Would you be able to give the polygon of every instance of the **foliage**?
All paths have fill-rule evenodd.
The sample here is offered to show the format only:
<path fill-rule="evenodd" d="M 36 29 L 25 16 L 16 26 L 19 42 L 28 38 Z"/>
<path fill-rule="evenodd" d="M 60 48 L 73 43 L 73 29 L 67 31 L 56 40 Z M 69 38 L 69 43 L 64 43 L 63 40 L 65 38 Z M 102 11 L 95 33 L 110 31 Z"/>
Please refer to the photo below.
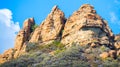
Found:
<path fill-rule="evenodd" d="M 32 26 L 31 30 L 33 31 L 39 26 L 36 24 Z"/>
<path fill-rule="evenodd" d="M 42 44 L 42 45 L 38 43 L 29 43 L 27 46 L 27 50 L 26 48 L 27 53 L 23 55 L 18 58 L 7 62 L 1 65 L 0 67 L 118 67 L 120 66 L 120 62 L 119 59 L 114 59 L 109 57 L 109 58 L 102 60 L 99 56 L 100 53 L 101 55 L 101 52 L 109 50 L 109 49 L 104 46 L 94 48 L 90 48 L 89 45 L 81 46 L 79 44 L 75 44 L 75 43 L 70 47 L 66 47 L 65 49 L 65 45 L 62 44 L 58 41 L 53 41 L 52 43 L 46 44 Z M 50 52 L 54 52 L 54 55 L 51 55 Z M 86 52 L 87 51 L 89 52 Z"/>
<path fill-rule="evenodd" d="M 112 58 L 109 57 L 104 60 L 103 61 L 103 66 L 106 67 L 119 67 L 120 65 L 119 61 L 120 62 L 119 60 L 116 60 Z"/>
<path fill-rule="evenodd" d="M 26 46 L 26 51 L 29 52 L 31 50 L 35 50 L 37 48 L 38 44 L 39 43 L 28 43 Z"/>
<path fill-rule="evenodd" d="M 37 43 L 28 43 L 26 49 L 27 52 L 31 52 L 40 51 L 48 53 L 54 51 L 57 53 L 63 51 L 65 49 L 65 45 L 62 44 L 58 41 L 54 41 L 51 43 L 42 45 Z"/>

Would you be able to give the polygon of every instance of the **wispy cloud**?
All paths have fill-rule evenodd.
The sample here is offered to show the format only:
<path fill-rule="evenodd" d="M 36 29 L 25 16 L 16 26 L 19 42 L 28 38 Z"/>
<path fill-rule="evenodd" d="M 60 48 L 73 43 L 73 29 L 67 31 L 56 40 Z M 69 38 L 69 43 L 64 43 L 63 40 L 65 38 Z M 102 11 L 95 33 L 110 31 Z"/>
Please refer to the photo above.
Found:
<path fill-rule="evenodd" d="M 113 12 L 110 12 L 110 21 L 115 24 L 119 24 L 120 26 L 120 20 L 117 15 Z"/>
<path fill-rule="evenodd" d="M 0 53 L 4 51 L 2 50 L 5 50 L 11 47 L 13 47 L 15 38 L 16 36 L 16 31 L 17 33 L 20 29 L 19 22 L 14 22 L 12 19 L 12 14 L 11 10 L 7 9 L 0 9 L 0 39 L 1 43 L 0 48 L 0 50 L 1 48 Z"/>
<path fill-rule="evenodd" d="M 117 21 L 117 18 L 114 12 L 110 12 L 111 22 L 113 22 Z"/>

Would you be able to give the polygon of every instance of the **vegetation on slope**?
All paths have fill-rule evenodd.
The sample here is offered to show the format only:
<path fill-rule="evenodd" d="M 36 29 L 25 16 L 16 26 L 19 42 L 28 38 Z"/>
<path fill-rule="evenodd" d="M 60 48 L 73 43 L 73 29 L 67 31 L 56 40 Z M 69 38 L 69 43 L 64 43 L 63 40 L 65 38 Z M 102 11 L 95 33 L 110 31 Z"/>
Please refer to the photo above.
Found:
<path fill-rule="evenodd" d="M 26 50 L 27 52 L 23 55 L 17 58 L 7 62 L 1 65 L 0 66 L 1 67 L 99 67 L 97 66 L 106 67 L 119 67 L 120 65 L 120 57 L 116 58 L 118 59 L 114 59 L 110 57 L 109 57 L 105 59 L 102 59 L 98 56 L 101 52 L 109 50 L 109 48 L 104 47 L 106 46 L 101 46 L 94 48 L 92 48 L 88 45 L 82 46 L 75 44 L 74 44 L 70 47 L 66 49 L 65 46 L 58 41 L 55 41 L 49 44 L 43 45 L 36 43 L 29 43 Z"/>

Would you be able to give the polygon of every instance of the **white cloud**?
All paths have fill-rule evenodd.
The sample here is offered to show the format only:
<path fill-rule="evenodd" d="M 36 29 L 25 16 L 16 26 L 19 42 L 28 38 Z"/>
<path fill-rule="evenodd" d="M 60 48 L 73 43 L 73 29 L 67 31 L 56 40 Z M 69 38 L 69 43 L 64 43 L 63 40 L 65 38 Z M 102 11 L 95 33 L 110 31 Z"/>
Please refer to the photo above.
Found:
<path fill-rule="evenodd" d="M 113 12 L 110 12 L 110 18 L 111 22 L 115 24 L 119 24 L 120 26 L 120 20 L 117 15 Z"/>
<path fill-rule="evenodd" d="M 114 12 L 110 12 L 111 22 L 113 22 L 117 21 L 117 18 Z"/>
<path fill-rule="evenodd" d="M 17 33 L 20 29 L 19 22 L 14 22 L 12 19 L 12 14 L 11 10 L 7 9 L 0 9 L 0 42 L 1 40 L 0 44 L 1 42 L 0 47 L 0 53 L 9 48 L 13 47 L 15 38 L 16 36 L 16 31 Z"/>

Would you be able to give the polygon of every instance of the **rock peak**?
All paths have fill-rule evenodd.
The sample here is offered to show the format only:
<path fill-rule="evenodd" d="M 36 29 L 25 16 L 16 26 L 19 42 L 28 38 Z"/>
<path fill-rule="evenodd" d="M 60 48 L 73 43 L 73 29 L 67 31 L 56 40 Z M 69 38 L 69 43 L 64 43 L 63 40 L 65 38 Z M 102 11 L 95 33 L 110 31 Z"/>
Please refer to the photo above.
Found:
<path fill-rule="evenodd" d="M 96 11 L 95 11 L 93 6 L 89 4 L 85 4 L 81 6 L 78 11 L 80 11 L 86 13 L 96 13 Z"/>
<path fill-rule="evenodd" d="M 42 23 L 39 28 L 38 28 L 34 31 L 33 35 L 30 40 L 30 42 L 35 42 L 42 41 L 43 42 L 51 40 L 59 39 L 61 34 L 61 32 L 64 26 L 64 24 L 66 20 L 64 14 L 57 6 L 56 4 L 52 9 L 51 13 L 49 14 L 48 15 L 44 21 Z"/>
<path fill-rule="evenodd" d="M 79 44 L 83 42 L 85 43 L 86 42 L 90 42 L 91 44 L 93 40 L 98 41 L 99 41 L 100 44 L 110 44 L 110 40 L 108 39 L 112 39 L 113 35 L 113 34 L 110 29 L 106 21 L 105 21 L 98 15 L 94 9 L 94 7 L 88 4 L 85 4 L 83 5 L 67 19 L 64 29 L 64 31 L 62 35 L 62 43 L 65 44 L 70 44 L 70 41 L 72 45 L 73 41 L 75 43 L 79 43 Z M 82 37 L 77 37 L 80 36 Z"/>
<path fill-rule="evenodd" d="M 52 9 L 52 11 L 56 11 L 54 10 L 59 9 L 57 5 L 55 5 Z"/>
<path fill-rule="evenodd" d="M 35 24 L 34 18 L 29 18 L 25 20 L 23 25 L 23 29 L 27 27 L 30 27 Z"/>
<path fill-rule="evenodd" d="M 114 35 L 110 29 L 106 21 L 101 18 L 96 12 L 94 9 L 94 7 L 89 4 L 84 4 L 68 18 L 66 19 L 63 12 L 59 9 L 57 5 L 55 5 L 52 9 L 50 15 L 49 13 L 45 20 L 41 23 L 39 27 L 36 27 L 35 23 L 34 18 L 29 18 L 25 20 L 23 25 L 23 29 L 20 30 L 16 37 L 15 44 L 14 48 L 8 50 L 3 53 L 5 54 L 0 55 L 0 63 L 3 63 L 10 60 L 18 57 L 28 52 L 27 49 L 31 50 L 33 49 L 32 53 L 33 52 L 37 50 L 33 50 L 37 48 L 35 45 L 46 45 L 52 42 L 58 43 L 58 42 L 55 41 L 60 41 L 62 44 L 59 43 L 59 45 L 61 46 L 63 43 L 67 50 L 68 47 L 73 45 L 74 47 L 74 44 L 77 44 L 81 46 L 86 45 L 84 46 L 88 45 L 87 48 L 85 47 L 86 50 L 81 52 L 84 52 L 84 56 L 86 51 L 89 51 L 88 46 L 90 46 L 90 51 L 92 46 L 94 48 L 104 46 L 110 47 L 109 48 L 113 50 L 108 52 L 110 53 L 105 52 L 101 54 L 100 55 L 100 57 L 104 57 L 103 58 L 110 56 L 115 57 L 116 57 L 116 51 L 117 50 L 119 50 L 119 51 L 117 51 L 117 55 L 120 55 L 120 39 L 120 34 L 119 36 L 115 36 L 115 40 L 114 37 Z M 57 51 L 52 51 L 55 49 L 53 49 L 51 50 L 47 51 L 44 51 L 48 53 L 55 52 Z M 102 53 L 100 52 L 102 51 L 98 50 L 97 51 L 100 51 L 96 53 Z M 87 52 L 86 57 L 87 56 L 89 52 Z M 117 49 L 116 50 L 114 50 L 113 48 Z M 96 49 L 95 48 L 95 52 L 96 52 Z M 53 48 L 54 48 L 54 44 L 55 45 L 54 43 Z M 98 56 L 97 54 L 94 55 L 96 55 Z M 55 47 L 57 47 L 56 45 Z M 51 49 L 51 46 L 50 48 Z M 106 51 L 106 48 L 105 50 Z M 114 56 L 113 55 L 114 53 Z M 108 48 L 107 49 L 108 50 Z"/>
<path fill-rule="evenodd" d="M 94 7 L 92 5 L 88 4 L 84 4 L 79 8 L 90 7 L 94 9 Z"/>

